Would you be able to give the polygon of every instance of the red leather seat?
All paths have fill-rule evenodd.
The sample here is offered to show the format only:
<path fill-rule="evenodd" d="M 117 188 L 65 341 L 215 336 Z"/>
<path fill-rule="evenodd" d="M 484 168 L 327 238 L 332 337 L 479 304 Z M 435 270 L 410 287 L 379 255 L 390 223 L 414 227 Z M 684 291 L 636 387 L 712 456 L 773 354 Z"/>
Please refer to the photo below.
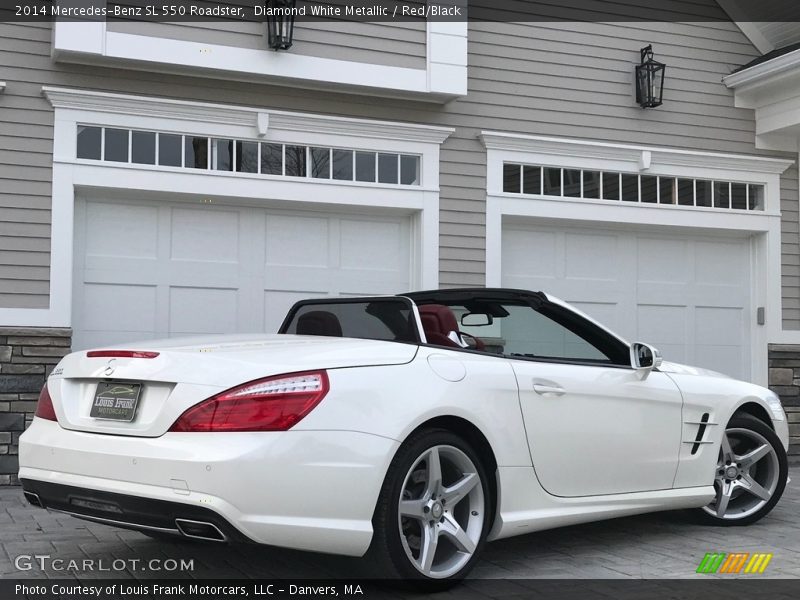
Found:
<path fill-rule="evenodd" d="M 422 324 L 428 343 L 441 346 L 450 347 L 461 348 L 461 346 L 447 336 L 452 332 L 458 332 L 458 324 L 454 314 L 449 307 L 442 305 L 434 304 L 419 306 L 420 317 Z"/>

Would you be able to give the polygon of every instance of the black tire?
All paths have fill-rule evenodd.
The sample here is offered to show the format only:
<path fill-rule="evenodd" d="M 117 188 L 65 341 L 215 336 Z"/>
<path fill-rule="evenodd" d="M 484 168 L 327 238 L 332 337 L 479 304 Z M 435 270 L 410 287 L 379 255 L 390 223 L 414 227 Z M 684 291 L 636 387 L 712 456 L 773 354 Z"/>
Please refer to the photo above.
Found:
<path fill-rule="evenodd" d="M 407 439 L 398 450 L 387 472 L 372 520 L 374 532 L 372 543 L 365 557 L 373 577 L 395 580 L 394 584 L 404 583 L 408 586 L 429 591 L 446 589 L 453 586 L 466 576 L 479 558 L 491 525 L 495 503 L 485 465 L 472 447 L 460 437 L 448 430 L 440 429 L 428 429 L 417 432 Z M 408 556 L 402 538 L 399 511 L 399 504 L 406 478 L 412 468 L 420 462 L 422 456 L 436 447 L 452 447 L 464 453 L 472 463 L 479 478 L 484 506 L 480 536 L 472 556 L 457 572 L 445 578 L 427 576 L 416 567 Z M 476 511 L 469 511 L 474 516 Z"/>
<path fill-rule="evenodd" d="M 726 432 L 733 430 L 749 430 L 764 439 L 774 450 L 776 461 L 772 467 L 777 469 L 775 475 L 777 479 L 774 490 L 768 500 L 751 514 L 742 517 L 722 518 L 710 513 L 717 500 L 707 507 L 697 509 L 696 514 L 703 522 L 716 526 L 743 526 L 752 524 L 767 515 L 775 506 L 782 496 L 788 477 L 788 462 L 786 452 L 779 438 L 772 428 L 759 419 L 748 414 L 740 413 L 733 416 L 726 427 Z M 715 482 L 715 489 L 719 490 L 718 483 Z M 715 471 L 716 478 L 720 471 Z M 722 449 L 719 454 L 722 456 Z"/>

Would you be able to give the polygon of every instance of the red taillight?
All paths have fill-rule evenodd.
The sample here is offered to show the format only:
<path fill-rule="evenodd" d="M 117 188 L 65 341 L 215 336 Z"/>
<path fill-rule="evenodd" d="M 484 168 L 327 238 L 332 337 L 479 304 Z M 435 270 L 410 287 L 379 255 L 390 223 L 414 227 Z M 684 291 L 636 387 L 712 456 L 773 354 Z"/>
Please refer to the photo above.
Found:
<path fill-rule="evenodd" d="M 35 414 L 36 417 L 52 421 L 57 421 L 57 417 L 54 408 L 48 389 L 47 383 L 46 382 L 40 393 Z"/>
<path fill-rule="evenodd" d="M 253 431 L 285 431 L 292 427 L 308 414 L 325 396 L 329 390 L 329 381 L 325 371 L 314 371 L 270 377 L 245 384 L 220 393 L 186 410 L 170 428 L 172 432 Z"/>
<path fill-rule="evenodd" d="M 159 352 L 126 350 L 98 350 L 94 351 L 87 351 L 87 358 L 131 358 L 152 359 L 159 356 Z"/>

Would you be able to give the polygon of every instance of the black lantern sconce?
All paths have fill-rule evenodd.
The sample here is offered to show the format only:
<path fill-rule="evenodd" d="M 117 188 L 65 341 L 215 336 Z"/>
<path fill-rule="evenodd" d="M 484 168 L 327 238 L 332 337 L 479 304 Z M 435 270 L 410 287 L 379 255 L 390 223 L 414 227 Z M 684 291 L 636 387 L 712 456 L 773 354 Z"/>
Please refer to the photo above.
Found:
<path fill-rule="evenodd" d="M 293 35 L 296 7 L 296 0 L 270 0 L 269 5 L 269 11 L 267 15 L 267 25 L 268 41 L 269 47 L 275 50 L 286 50 L 292 46 L 293 40 Z"/>
<path fill-rule="evenodd" d="M 661 105 L 662 103 L 664 76 L 666 65 L 654 60 L 653 55 L 652 44 L 646 47 L 641 49 L 641 64 L 635 67 L 636 81 L 636 101 L 643 108 L 653 108 Z"/>

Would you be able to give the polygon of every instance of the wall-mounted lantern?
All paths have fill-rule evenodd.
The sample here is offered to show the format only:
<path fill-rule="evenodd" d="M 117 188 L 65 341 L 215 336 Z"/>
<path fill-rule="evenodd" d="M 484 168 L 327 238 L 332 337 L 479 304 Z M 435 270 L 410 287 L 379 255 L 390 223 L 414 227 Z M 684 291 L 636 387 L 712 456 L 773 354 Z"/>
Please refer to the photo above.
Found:
<path fill-rule="evenodd" d="M 267 25 L 268 41 L 269 47 L 275 50 L 285 50 L 291 47 L 293 42 L 293 34 L 296 6 L 296 0 L 269 0 L 269 7 L 270 10 L 267 16 Z"/>
<path fill-rule="evenodd" d="M 646 47 L 641 49 L 641 64 L 635 67 L 636 87 L 636 101 L 643 108 L 653 108 L 661 105 L 662 103 L 664 76 L 666 65 L 654 60 L 653 55 L 652 44 Z"/>

